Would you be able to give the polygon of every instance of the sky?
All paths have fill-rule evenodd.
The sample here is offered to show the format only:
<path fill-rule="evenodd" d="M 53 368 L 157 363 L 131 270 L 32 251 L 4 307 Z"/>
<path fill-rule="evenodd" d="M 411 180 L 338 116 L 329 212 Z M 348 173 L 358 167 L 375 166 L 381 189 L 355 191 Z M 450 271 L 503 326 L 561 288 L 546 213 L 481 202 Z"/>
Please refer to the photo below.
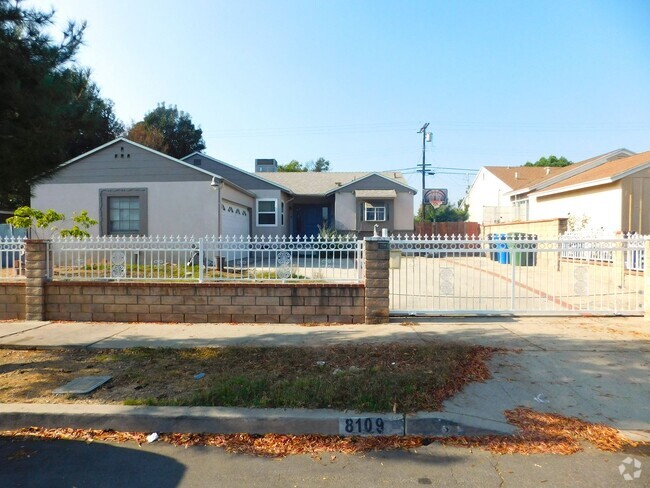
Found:
<path fill-rule="evenodd" d="M 323 157 L 331 162 L 331 171 L 373 171 L 415 168 L 422 160 L 422 135 L 417 132 L 428 121 L 433 140 L 426 144 L 426 160 L 437 173 L 426 180 L 426 188 L 448 188 L 451 202 L 462 198 L 477 169 L 486 165 L 519 165 L 553 154 L 576 162 L 622 147 L 639 152 L 650 150 L 650 3 L 646 0 L 538 1 L 424 1 L 276 0 L 270 1 L 128 0 L 31 0 L 26 4 L 56 11 L 56 29 L 60 30 L 68 20 L 87 21 L 85 43 L 77 57 L 78 63 L 90 68 L 103 97 L 113 100 L 117 116 L 127 124 L 139 120 L 162 101 L 186 111 L 203 131 L 207 154 L 253 172 L 255 158 L 275 158 L 281 165 L 295 159 L 303 162 Z M 421 175 L 405 169 L 408 184 L 421 189 Z"/>

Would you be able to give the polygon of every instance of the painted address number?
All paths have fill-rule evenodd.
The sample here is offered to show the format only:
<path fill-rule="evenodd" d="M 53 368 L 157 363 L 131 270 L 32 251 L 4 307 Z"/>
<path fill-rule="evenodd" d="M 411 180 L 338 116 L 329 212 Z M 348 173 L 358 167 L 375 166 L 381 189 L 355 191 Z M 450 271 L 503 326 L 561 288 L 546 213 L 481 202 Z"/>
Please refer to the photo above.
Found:
<path fill-rule="evenodd" d="M 381 417 L 352 417 L 348 418 L 339 418 L 339 431 L 340 435 L 383 435 L 387 428 L 385 420 Z"/>

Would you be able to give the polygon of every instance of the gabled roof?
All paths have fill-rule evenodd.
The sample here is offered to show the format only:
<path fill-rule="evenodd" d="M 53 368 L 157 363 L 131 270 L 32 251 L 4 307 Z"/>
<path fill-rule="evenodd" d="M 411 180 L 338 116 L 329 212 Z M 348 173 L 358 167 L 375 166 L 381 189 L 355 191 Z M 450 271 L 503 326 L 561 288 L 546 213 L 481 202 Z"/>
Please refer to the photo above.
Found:
<path fill-rule="evenodd" d="M 611 183 L 642 170 L 650 168 L 650 151 L 646 151 L 635 155 L 609 161 L 560 181 L 553 184 L 540 191 L 536 191 L 535 195 L 541 196 L 569 191 Z"/>
<path fill-rule="evenodd" d="M 374 175 L 384 178 L 411 191 L 417 192 L 407 184 L 403 176 L 397 172 L 384 172 L 380 173 L 366 172 L 274 172 L 272 173 L 264 173 L 265 179 L 281 184 L 291 189 L 294 194 L 301 195 L 306 195 L 323 196 L 337 191 L 353 183 Z"/>
<path fill-rule="evenodd" d="M 564 168 L 552 168 L 524 166 L 514 167 L 510 166 L 506 167 L 498 166 L 487 166 L 484 168 L 502 181 L 513 190 L 516 190 L 529 187 L 535 182 L 539 181 L 545 177 L 547 177 L 551 174 L 555 175 L 566 169 Z"/>
<path fill-rule="evenodd" d="M 196 151 L 182 158 L 183 161 L 189 160 L 191 158 L 196 155 L 198 155 L 208 160 L 208 163 L 212 162 L 226 166 L 243 174 L 247 176 L 250 176 L 275 186 L 279 189 L 291 194 L 293 193 L 292 190 L 287 187 L 277 183 L 269 179 L 259 176 L 259 174 L 253 172 L 249 172 L 235 166 L 213 157 L 198 151 Z"/>
<path fill-rule="evenodd" d="M 121 143 L 126 143 L 147 151 L 169 160 L 205 174 L 211 176 L 215 176 L 222 179 L 218 174 L 204 170 L 195 166 L 140 144 L 123 137 L 119 137 L 87 152 L 82 154 L 63 163 L 58 166 L 57 169 L 64 167 L 79 161 L 114 144 Z"/>
<path fill-rule="evenodd" d="M 529 186 L 517 188 L 512 188 L 514 189 L 504 195 L 511 196 L 518 195 L 540 190 L 573 176 L 610 161 L 634 155 L 634 152 L 624 148 L 620 148 L 561 168 L 551 168 L 549 173 L 532 182 Z"/>
<path fill-rule="evenodd" d="M 510 187 L 511 191 L 506 193 L 506 195 L 515 195 L 529 192 L 542 188 L 610 161 L 634 155 L 635 153 L 624 148 L 621 148 L 601 155 L 590 158 L 586 160 L 563 167 L 508 166 L 485 166 L 484 168 Z"/>

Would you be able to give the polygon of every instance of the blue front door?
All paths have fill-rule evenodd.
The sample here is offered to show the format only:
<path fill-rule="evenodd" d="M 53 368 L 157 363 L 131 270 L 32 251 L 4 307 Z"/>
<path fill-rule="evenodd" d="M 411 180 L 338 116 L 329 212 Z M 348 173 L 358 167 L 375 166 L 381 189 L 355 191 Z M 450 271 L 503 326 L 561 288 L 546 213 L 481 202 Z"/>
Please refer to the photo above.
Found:
<path fill-rule="evenodd" d="M 325 205 L 301 205 L 294 208 L 294 234 L 301 236 L 317 236 L 319 233 L 319 226 L 322 226 L 325 222 L 328 226 L 330 221 L 329 214 L 329 208 Z"/>

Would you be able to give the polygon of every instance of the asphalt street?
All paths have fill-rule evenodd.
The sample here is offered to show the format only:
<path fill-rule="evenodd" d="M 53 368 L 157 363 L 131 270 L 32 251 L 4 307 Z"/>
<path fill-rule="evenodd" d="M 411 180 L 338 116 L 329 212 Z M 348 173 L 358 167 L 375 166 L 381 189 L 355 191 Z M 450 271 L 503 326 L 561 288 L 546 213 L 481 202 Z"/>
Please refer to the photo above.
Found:
<path fill-rule="evenodd" d="M 318 460 L 306 455 L 275 459 L 228 453 L 219 448 L 209 447 L 182 448 L 160 443 L 147 444 L 140 447 L 133 443 L 109 444 L 101 442 L 57 441 L 44 441 L 0 438 L 0 487 L 154 487 L 158 488 L 185 487 L 367 487 L 390 486 L 490 487 L 609 487 L 624 486 L 629 488 L 650 486 L 650 448 L 638 448 L 622 453 L 604 453 L 587 447 L 584 452 L 568 456 L 550 455 L 496 455 L 481 450 L 447 447 L 436 444 L 410 451 L 379 452 L 356 455 L 325 453 Z M 641 472 L 638 478 L 626 481 L 622 475 L 635 473 L 634 463 L 623 464 L 627 458 L 641 462 Z M 627 469 L 621 474 L 619 470 L 621 464 Z"/>

